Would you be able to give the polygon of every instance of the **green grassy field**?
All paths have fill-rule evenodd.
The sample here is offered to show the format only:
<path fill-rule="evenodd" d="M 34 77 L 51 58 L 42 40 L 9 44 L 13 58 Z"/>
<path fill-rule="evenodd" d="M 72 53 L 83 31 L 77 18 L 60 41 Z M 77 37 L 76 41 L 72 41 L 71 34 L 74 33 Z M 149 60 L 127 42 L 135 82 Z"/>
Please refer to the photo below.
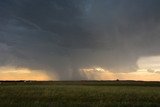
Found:
<path fill-rule="evenodd" d="M 53 81 L 45 82 L 38 82 L 34 81 L 36 82 L 1 82 L 0 87 L 0 107 L 160 107 L 160 82 L 144 82 L 124 81 L 79 81 L 75 81 L 51 82 Z"/>

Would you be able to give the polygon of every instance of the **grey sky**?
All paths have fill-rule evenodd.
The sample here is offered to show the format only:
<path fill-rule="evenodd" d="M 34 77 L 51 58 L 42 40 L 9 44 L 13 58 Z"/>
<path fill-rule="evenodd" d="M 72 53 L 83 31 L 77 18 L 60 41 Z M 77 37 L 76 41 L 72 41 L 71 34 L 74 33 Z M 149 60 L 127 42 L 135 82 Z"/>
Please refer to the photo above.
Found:
<path fill-rule="evenodd" d="M 95 66 L 99 66 L 114 72 L 130 72 L 137 69 L 136 63 L 139 58 L 145 56 L 159 55 L 160 53 L 160 16 L 160 0 L 0 0 L 0 66 L 8 66 L 25 67 L 31 69 L 42 69 L 50 73 L 54 72 L 58 75 L 60 79 L 81 79 L 86 78 L 78 73 L 80 68 Z"/>

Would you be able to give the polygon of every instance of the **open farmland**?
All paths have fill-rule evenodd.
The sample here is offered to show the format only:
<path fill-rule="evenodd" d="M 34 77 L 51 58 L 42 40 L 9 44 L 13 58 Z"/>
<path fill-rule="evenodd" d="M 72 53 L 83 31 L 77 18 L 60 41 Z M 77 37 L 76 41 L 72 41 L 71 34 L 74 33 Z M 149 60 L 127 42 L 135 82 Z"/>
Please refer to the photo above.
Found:
<path fill-rule="evenodd" d="M 160 82 L 156 82 L 124 81 L 24 81 L 17 81 L 13 82 L 9 81 L 7 82 L 1 81 L 0 88 L 0 107 L 160 107 Z"/>

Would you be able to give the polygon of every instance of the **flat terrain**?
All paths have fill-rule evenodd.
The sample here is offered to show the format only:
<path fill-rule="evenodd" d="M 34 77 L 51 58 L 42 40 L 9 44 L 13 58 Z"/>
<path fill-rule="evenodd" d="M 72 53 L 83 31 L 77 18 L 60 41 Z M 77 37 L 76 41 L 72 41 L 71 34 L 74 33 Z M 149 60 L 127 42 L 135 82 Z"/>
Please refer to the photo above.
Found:
<path fill-rule="evenodd" d="M 160 107 L 160 82 L 156 82 L 126 81 L 60 81 L 62 82 L 54 81 L 21 81 L 17 82 L 17 81 L 13 82 L 9 81 L 7 82 L 1 81 L 0 84 L 0 107 Z"/>

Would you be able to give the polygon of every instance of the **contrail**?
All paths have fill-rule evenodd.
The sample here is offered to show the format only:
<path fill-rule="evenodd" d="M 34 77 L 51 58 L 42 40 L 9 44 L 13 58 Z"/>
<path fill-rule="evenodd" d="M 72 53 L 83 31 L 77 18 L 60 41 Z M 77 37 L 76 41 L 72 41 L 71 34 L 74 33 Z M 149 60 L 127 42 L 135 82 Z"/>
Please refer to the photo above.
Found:
<path fill-rule="evenodd" d="M 15 18 L 24 22 L 34 27 L 38 30 L 42 30 L 41 27 L 31 21 L 21 17 L 15 16 L 14 15 Z"/>

